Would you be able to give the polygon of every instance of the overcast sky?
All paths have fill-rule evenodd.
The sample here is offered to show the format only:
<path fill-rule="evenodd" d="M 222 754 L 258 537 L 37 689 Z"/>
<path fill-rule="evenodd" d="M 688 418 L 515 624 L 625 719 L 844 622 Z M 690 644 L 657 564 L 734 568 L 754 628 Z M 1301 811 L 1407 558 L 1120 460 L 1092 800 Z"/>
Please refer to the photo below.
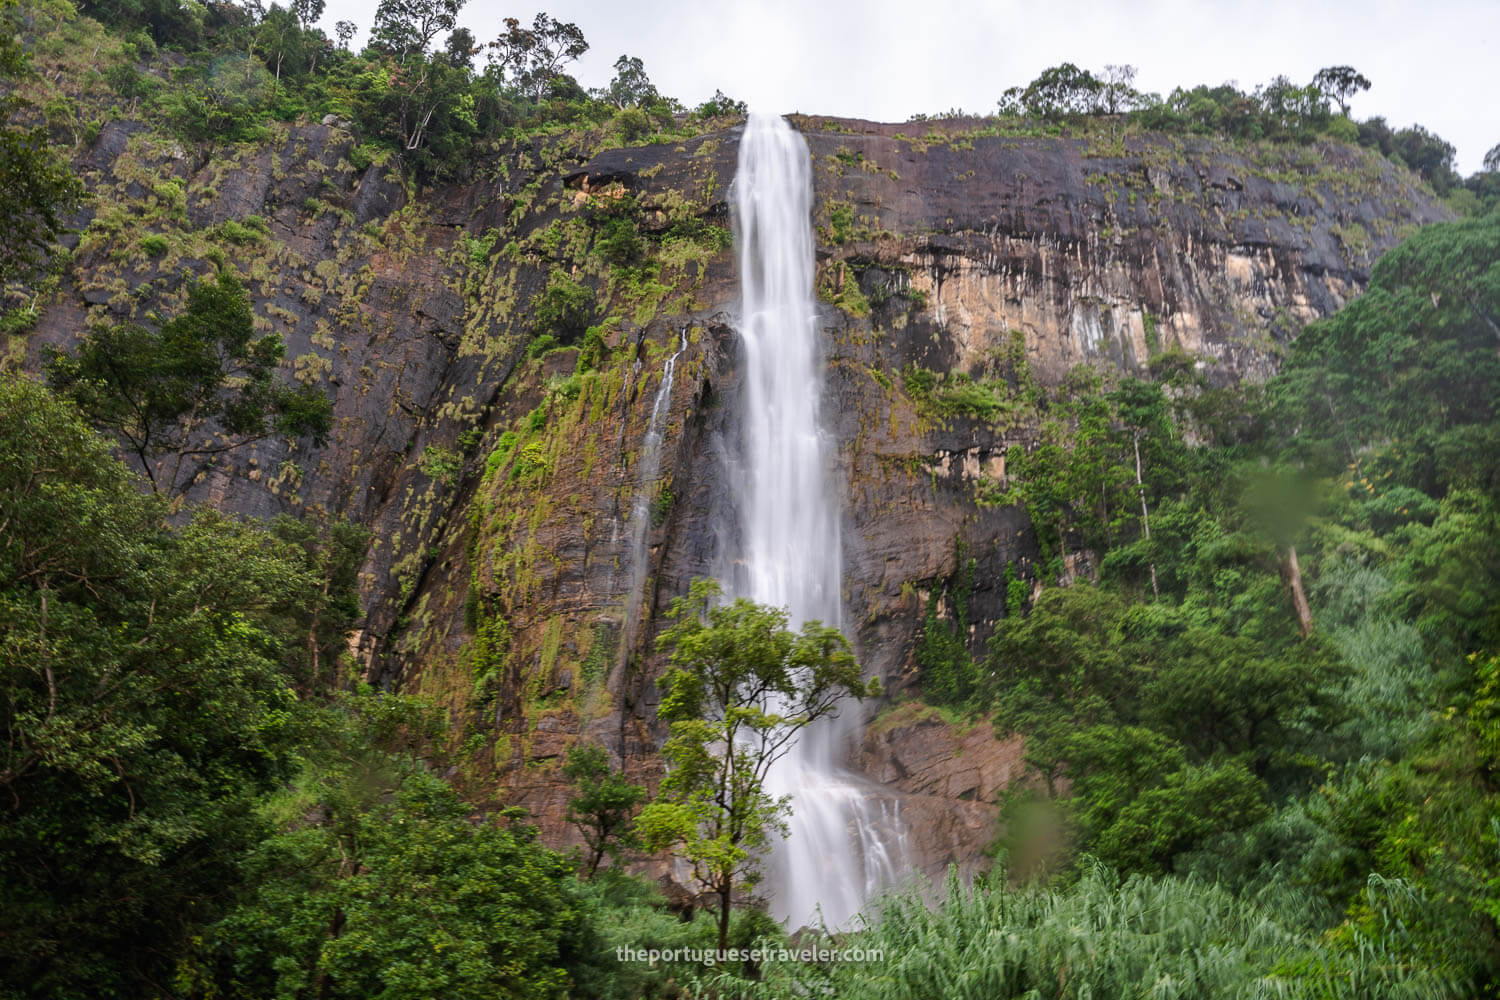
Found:
<path fill-rule="evenodd" d="M 639 56 L 657 89 L 691 106 L 709 98 L 717 88 L 759 110 L 833 115 L 895 121 L 956 108 L 989 113 L 1005 87 L 1026 83 L 1042 69 L 1067 60 L 1096 71 L 1108 62 L 1138 66 L 1137 87 L 1166 94 L 1175 86 L 1234 81 L 1247 90 L 1281 73 L 1305 83 L 1324 65 L 1352 64 L 1374 83 L 1351 104 L 1355 118 L 1383 115 L 1396 127 L 1419 122 L 1457 146 L 1460 173 L 1477 171 L 1485 151 L 1500 142 L 1500 101 L 1496 101 L 1494 73 L 1500 62 L 1500 3 L 1495 0 L 1433 0 L 1424 4 L 1388 0 L 1226 0 L 1216 3 L 1164 0 L 1107 3 L 991 0 L 558 0 L 526 6 L 471 0 L 459 19 L 482 43 L 497 36 L 506 15 L 529 23 L 537 9 L 577 24 L 592 47 L 573 72 L 585 87 L 607 85 L 619 54 Z M 345 18 L 360 25 L 362 42 L 372 20 L 376 0 L 329 0 L 323 26 Z"/>

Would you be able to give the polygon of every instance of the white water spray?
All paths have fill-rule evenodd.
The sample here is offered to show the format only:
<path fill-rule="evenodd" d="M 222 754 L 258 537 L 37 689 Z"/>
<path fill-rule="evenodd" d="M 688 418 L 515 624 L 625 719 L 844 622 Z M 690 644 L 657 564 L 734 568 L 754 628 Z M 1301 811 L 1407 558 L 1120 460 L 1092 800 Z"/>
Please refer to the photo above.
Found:
<path fill-rule="evenodd" d="M 823 376 L 814 298 L 810 160 L 805 140 L 780 117 L 752 114 L 743 133 L 731 196 L 741 272 L 742 300 L 739 332 L 742 346 L 741 451 L 733 475 L 740 555 L 724 583 L 729 595 L 787 609 L 794 628 L 814 619 L 842 626 L 840 495 L 820 417 Z M 894 880 L 904 862 L 899 820 L 892 800 L 871 798 L 872 789 L 842 766 L 847 742 L 858 723 L 858 705 L 848 702 L 839 716 L 808 728 L 770 773 L 766 791 L 793 797 L 789 836 L 772 851 L 765 883 L 775 914 L 795 927 L 815 921 L 818 910 L 829 926 L 844 926 L 874 891 Z"/>

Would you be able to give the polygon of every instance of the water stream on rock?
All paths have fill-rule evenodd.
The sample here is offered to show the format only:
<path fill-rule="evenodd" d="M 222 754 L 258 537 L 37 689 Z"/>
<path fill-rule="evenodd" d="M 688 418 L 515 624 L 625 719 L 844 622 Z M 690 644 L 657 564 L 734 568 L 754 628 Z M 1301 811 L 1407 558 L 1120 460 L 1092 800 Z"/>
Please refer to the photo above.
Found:
<path fill-rule="evenodd" d="M 742 300 L 739 327 L 742 370 L 739 454 L 731 466 L 738 559 L 722 574 L 728 595 L 788 609 L 793 628 L 813 619 L 842 626 L 840 492 L 833 468 L 833 449 L 819 419 L 824 376 L 813 292 L 814 254 L 810 214 L 812 188 L 809 151 L 804 139 L 779 116 L 752 114 L 743 132 L 731 197 L 741 273 Z M 829 927 L 845 925 L 872 893 L 893 880 L 906 862 L 896 803 L 848 771 L 843 762 L 850 737 L 859 725 L 859 707 L 849 702 L 838 716 L 806 729 L 767 778 L 768 793 L 793 796 L 789 836 L 771 853 L 763 885 L 776 916 L 796 927 L 815 921 L 818 910 Z"/>
<path fill-rule="evenodd" d="M 637 465 L 637 486 L 628 524 L 626 557 L 630 574 L 628 586 L 625 592 L 628 602 L 620 648 L 622 652 L 632 648 L 639 622 L 644 596 L 642 592 L 648 567 L 647 542 L 653 519 L 653 503 L 656 498 L 666 417 L 670 410 L 676 363 L 687 348 L 687 331 L 685 327 L 680 334 L 680 345 L 664 364 L 660 385 L 655 397 Z"/>

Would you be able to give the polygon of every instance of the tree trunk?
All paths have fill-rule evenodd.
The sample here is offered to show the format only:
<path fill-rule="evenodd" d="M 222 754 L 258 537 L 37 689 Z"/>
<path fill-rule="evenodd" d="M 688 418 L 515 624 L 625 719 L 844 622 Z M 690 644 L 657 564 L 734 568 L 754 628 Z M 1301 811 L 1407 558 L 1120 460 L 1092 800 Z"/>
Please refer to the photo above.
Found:
<path fill-rule="evenodd" d="M 1285 572 L 1302 636 L 1306 637 L 1312 631 L 1312 617 L 1303 586 L 1297 554 L 1294 546 L 1289 546 Z"/>
<path fill-rule="evenodd" d="M 718 950 L 723 953 L 727 948 L 730 917 L 730 907 L 732 895 L 732 882 L 726 879 L 719 890 L 720 902 L 718 918 Z"/>

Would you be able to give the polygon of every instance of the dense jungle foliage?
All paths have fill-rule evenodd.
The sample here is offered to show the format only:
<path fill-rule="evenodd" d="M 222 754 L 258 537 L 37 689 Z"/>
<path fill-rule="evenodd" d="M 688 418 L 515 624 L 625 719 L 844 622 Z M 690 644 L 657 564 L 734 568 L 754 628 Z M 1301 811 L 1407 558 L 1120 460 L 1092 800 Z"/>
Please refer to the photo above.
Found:
<path fill-rule="evenodd" d="M 954 381 L 911 370 L 905 390 L 935 407 L 995 420 L 1024 410 L 1038 431 L 986 498 L 1028 510 L 1046 562 L 1009 573 L 1009 614 L 984 650 L 967 644 L 967 565 L 936 593 L 917 647 L 923 698 L 941 710 L 1025 735 L 1038 784 L 1009 794 L 993 874 L 928 906 L 913 888 L 876 903 L 867 929 L 820 943 L 882 952 L 878 962 L 733 965 L 619 962 L 617 948 L 714 948 L 721 936 L 711 920 L 682 920 L 651 884 L 622 872 L 642 794 L 585 747 L 569 763 L 587 855 L 551 851 L 516 812 L 475 809 L 443 777 L 466 762 L 430 705 L 359 685 L 345 651 L 367 532 L 339 521 L 242 522 L 182 503 L 178 462 L 196 462 L 193 418 L 248 436 L 326 431 L 327 402 L 275 379 L 279 342 L 252 338 L 234 274 L 193 281 L 184 310 L 52 360 L 52 391 L 17 373 L 0 374 L 0 989 L 6 997 L 669 997 L 1494 996 L 1500 987 L 1500 226 L 1496 156 L 1467 181 L 1454 174 L 1452 147 L 1424 130 L 1347 117 L 1363 77 L 1335 66 L 1304 87 L 1281 79 L 1248 94 L 1228 85 L 1143 96 L 1125 66 L 1096 75 L 1066 64 L 1003 96 L 995 126 L 1019 134 L 1072 134 L 1102 123 L 1239 140 L 1360 142 L 1414 169 L 1465 218 L 1426 227 L 1380 259 L 1366 293 L 1300 335 L 1269 383 L 1220 389 L 1199 382 L 1191 358 L 1158 352 L 1145 378 L 1081 369 L 1047 391 L 1011 356 L 988 379 Z M 457 23 L 462 0 L 382 0 L 362 52 L 347 21 L 324 34 L 321 3 L 40 2 L 0 7 L 4 331 L 24 330 L 68 263 L 59 241 L 85 193 L 65 162 L 116 118 L 147 119 L 194 150 L 259 139 L 271 123 L 331 115 L 356 133 L 361 162 L 399 165 L 412 185 L 462 178 L 494 144 L 538 131 L 594 130 L 600 144 L 674 140 L 745 108 L 721 94 L 691 111 L 656 92 L 639 61 L 622 55 L 609 86 L 589 92 L 565 72 L 587 45 L 579 28 L 542 14 L 483 45 Z M 539 312 L 539 336 L 576 336 L 588 324 L 563 284 Z M 789 943 L 765 915 L 746 908 L 726 931 L 732 946 Z M 620 225 L 600 248 L 624 268 L 639 254 L 634 229 Z M 69 68 L 71 92 L 27 69 L 38 52 Z"/>
<path fill-rule="evenodd" d="M 1264 385 L 1215 390 L 1195 383 L 1185 359 L 1165 353 L 1152 360 L 1152 378 L 1111 377 L 1083 368 L 1053 394 L 1019 381 L 1041 412 L 1041 440 L 1010 455 L 1011 485 L 993 500 L 1026 505 L 1052 565 L 1041 574 L 1048 583 L 1067 573 L 1063 553 L 1094 552 L 1098 580 L 1041 588 L 1011 587 L 1011 611 L 981 656 L 964 645 L 967 571 L 947 583 L 954 617 L 929 613 L 918 653 L 927 700 L 994 720 L 999 733 L 1021 732 L 1048 794 L 1016 793 L 1006 804 L 1009 834 L 997 848 L 1014 876 L 1053 872 L 1070 884 L 1085 856 L 1146 884 L 1231 892 L 1290 928 L 1364 955 L 1389 947 L 1387 972 L 1419 971 L 1427 995 L 1490 995 L 1500 971 L 1500 810 L 1498 806 L 1500 645 L 1500 212 L 1426 227 L 1378 261 L 1369 290 L 1335 315 L 1306 327 L 1290 347 L 1280 374 Z M 968 921 L 986 902 L 956 894 L 943 916 Z M 1080 884 L 1100 893 L 1097 871 Z"/>

